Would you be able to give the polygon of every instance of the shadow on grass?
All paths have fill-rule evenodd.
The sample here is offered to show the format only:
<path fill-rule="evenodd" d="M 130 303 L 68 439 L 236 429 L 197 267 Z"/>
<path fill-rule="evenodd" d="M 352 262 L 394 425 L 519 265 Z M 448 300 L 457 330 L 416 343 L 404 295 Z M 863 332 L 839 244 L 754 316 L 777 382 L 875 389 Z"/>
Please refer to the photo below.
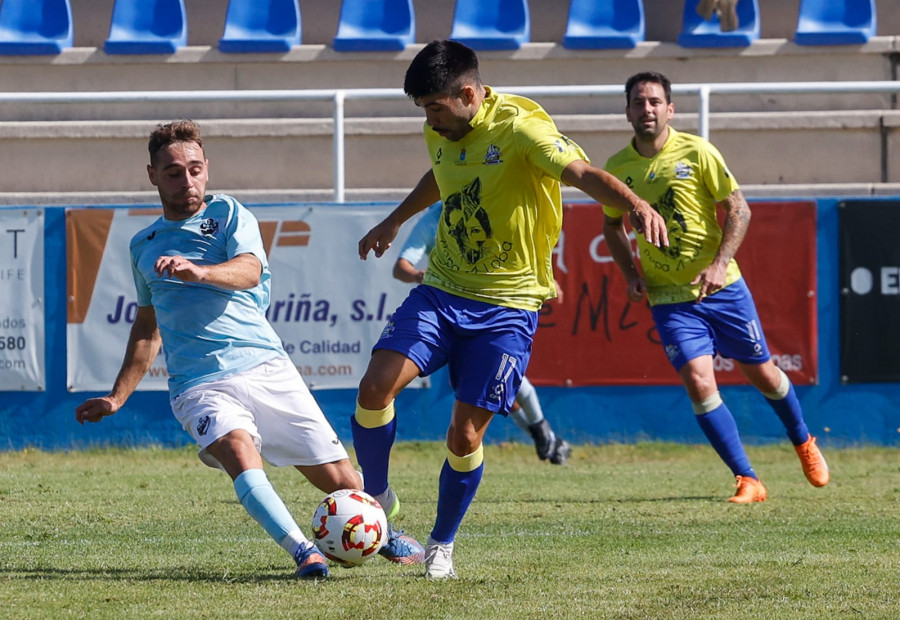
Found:
<path fill-rule="evenodd" d="M 163 583 L 176 581 L 237 584 L 255 584 L 273 582 L 293 582 L 313 584 L 320 580 L 302 580 L 294 576 L 293 570 L 288 567 L 284 569 L 267 567 L 251 573 L 237 573 L 233 575 L 228 572 L 180 567 L 159 568 L 151 570 L 129 569 L 28 568 L 2 567 L 0 571 L 0 580 L 9 582 L 16 581 L 133 581 L 147 583 L 159 582 Z M 331 566 L 328 582 L 339 582 L 349 579 L 358 579 L 360 575 L 367 571 Z M 421 577 L 419 567 L 404 567 L 391 576 L 397 579 L 405 580 Z M 378 574 L 378 580 L 384 580 L 386 576 L 381 570 Z"/>

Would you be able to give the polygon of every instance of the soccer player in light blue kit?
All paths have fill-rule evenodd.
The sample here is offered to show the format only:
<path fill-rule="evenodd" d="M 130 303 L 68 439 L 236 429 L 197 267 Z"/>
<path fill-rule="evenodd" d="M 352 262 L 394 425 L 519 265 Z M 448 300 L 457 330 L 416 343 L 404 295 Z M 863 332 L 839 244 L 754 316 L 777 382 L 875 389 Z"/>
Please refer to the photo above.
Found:
<path fill-rule="evenodd" d="M 198 126 L 189 120 L 159 126 L 150 135 L 148 172 L 151 183 L 157 187 L 164 215 L 131 239 L 130 251 L 139 307 L 121 368 L 109 395 L 88 399 L 76 409 L 77 422 L 97 422 L 121 409 L 163 346 L 169 377 L 170 401 L 176 418 L 200 446 L 199 458 L 207 465 L 224 470 L 233 480 L 235 491 L 245 510 L 296 560 L 298 578 L 327 578 L 327 562 L 303 533 L 265 475 L 262 458 L 276 466 L 294 466 L 323 492 L 362 487 L 345 449 L 281 345 L 281 341 L 265 318 L 270 292 L 270 273 L 256 218 L 235 199 L 225 195 L 207 196 L 208 167 Z"/>
<path fill-rule="evenodd" d="M 536 389 L 524 375 L 515 400 L 510 412 L 510 416 L 518 427 L 532 437 L 538 457 L 553 464 L 564 465 L 572 451 L 569 443 L 556 435 L 543 413 Z M 434 247 L 441 211 L 441 203 L 435 203 L 424 212 L 413 227 L 402 248 L 393 268 L 394 277 L 404 282 L 421 284 L 427 269 L 416 267 Z"/>

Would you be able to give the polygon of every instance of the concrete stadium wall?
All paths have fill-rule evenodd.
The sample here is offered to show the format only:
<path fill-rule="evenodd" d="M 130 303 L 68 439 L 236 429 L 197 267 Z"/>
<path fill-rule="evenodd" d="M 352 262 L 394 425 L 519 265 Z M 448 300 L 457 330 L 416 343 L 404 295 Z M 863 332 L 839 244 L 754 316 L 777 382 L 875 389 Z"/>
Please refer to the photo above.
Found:
<path fill-rule="evenodd" d="M 32 448 L 64 450 L 95 445 L 136 446 L 154 444 L 177 447 L 191 442 L 175 422 L 164 392 L 137 392 L 122 411 L 98 424 L 81 427 L 74 420 L 74 408 L 93 393 L 69 393 L 66 389 L 66 331 L 65 213 L 63 208 L 47 208 L 45 220 L 45 246 L 47 391 L 43 392 L 4 392 L 0 401 L 0 450 Z M 870 444 L 900 446 L 900 383 L 842 385 L 839 371 L 838 198 L 818 199 L 818 324 L 820 384 L 813 386 L 796 386 L 811 431 L 820 437 L 823 445 Z M 538 391 L 545 413 L 559 433 L 575 443 L 631 442 L 648 440 L 702 443 L 706 442 L 696 424 L 686 395 L 681 387 L 629 387 L 553 388 L 541 387 Z M 429 389 L 403 391 L 397 402 L 400 440 L 443 440 L 452 401 L 445 370 L 436 374 Z M 740 386 L 722 388 L 723 396 L 735 415 L 745 442 L 755 444 L 784 441 L 782 425 L 753 388 Z M 349 418 L 355 408 L 354 390 L 320 390 L 314 394 L 345 443 L 350 441 Z M 511 422 L 497 419 L 488 430 L 487 441 L 529 441 Z"/>
<path fill-rule="evenodd" d="M 188 117 L 200 120 L 209 139 L 209 153 L 217 186 L 250 202 L 263 200 L 262 192 L 278 193 L 274 200 L 329 200 L 333 195 L 331 103 L 201 103 L 180 101 L 168 103 L 108 104 L 80 103 L 42 104 L 0 103 L 0 165 L 6 172 L 0 184 L 0 204 L 62 204 L 153 200 L 144 176 L 146 136 L 157 121 Z M 0 56 L 0 83 L 7 92 L 54 91 L 58 92 L 283 89 L 400 87 L 406 68 L 420 46 L 393 53 L 340 53 L 330 48 L 340 10 L 337 0 L 302 0 L 304 43 L 285 54 L 222 54 L 217 48 L 229 0 L 188 0 L 189 46 L 169 55 L 108 55 L 102 52 L 115 0 L 72 0 L 76 47 L 54 56 Z M 569 3 L 552 0 L 530 0 L 534 41 L 518 50 L 480 53 L 484 81 L 495 86 L 621 84 L 634 72 L 651 69 L 664 72 L 677 83 L 896 80 L 900 63 L 900 11 L 887 10 L 888 0 L 880 0 L 879 35 L 864 45 L 798 46 L 792 42 L 800 0 L 760 0 L 763 38 L 747 48 L 688 49 L 676 45 L 683 2 L 645 0 L 648 40 L 631 50 L 565 50 L 561 45 Z M 900 114 L 895 96 L 850 94 L 712 96 L 711 135 L 748 191 L 811 184 L 882 186 L 875 193 L 895 192 L 883 185 L 900 183 Z M 352 200 L 393 199 L 418 181 L 422 169 L 421 112 L 405 100 L 347 103 L 347 191 Z M 621 97 L 539 98 L 564 131 L 582 144 L 595 162 L 602 162 L 629 138 Z M 449 35 L 454 2 L 417 0 L 418 43 Z M 696 98 L 678 97 L 675 127 L 696 129 Z M 849 154 L 836 166 L 833 153 Z"/>

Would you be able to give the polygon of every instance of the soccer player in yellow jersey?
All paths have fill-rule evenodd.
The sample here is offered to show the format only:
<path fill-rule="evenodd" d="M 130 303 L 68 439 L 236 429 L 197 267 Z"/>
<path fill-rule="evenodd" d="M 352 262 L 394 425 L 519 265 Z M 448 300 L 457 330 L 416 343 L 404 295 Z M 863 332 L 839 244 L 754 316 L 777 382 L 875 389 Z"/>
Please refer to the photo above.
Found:
<path fill-rule="evenodd" d="M 359 387 L 357 408 L 351 424 L 358 462 L 363 469 L 365 490 L 379 499 L 391 519 L 400 504 L 388 483 L 389 456 L 396 431 L 394 397 L 414 378 L 448 365 L 455 401 L 447 434 L 447 456 L 440 474 L 437 515 L 425 549 L 426 577 L 441 579 L 456 577 L 451 557 L 455 535 L 480 483 L 483 470 L 482 438 L 493 415 L 509 413 L 529 358 L 540 305 L 555 294 L 550 255 L 560 232 L 562 216 L 560 181 L 578 187 L 600 202 L 633 213 L 649 244 L 666 244 L 665 222 L 652 208 L 611 175 L 590 165 L 581 148 L 561 134 L 545 111 L 535 101 L 496 92 L 481 82 L 475 52 L 456 41 L 434 41 L 425 46 L 408 66 L 403 90 L 425 113 L 425 142 L 432 167 L 398 207 L 359 241 L 358 252 L 363 260 L 371 250 L 377 258 L 385 254 L 405 220 L 439 200 L 444 204 L 427 274 L 393 315 L 373 349 L 371 360 Z M 411 562 L 420 560 L 410 541 L 406 554 Z M 400 559 L 404 551 L 388 553 Z"/>
<path fill-rule="evenodd" d="M 626 82 L 626 115 L 635 132 L 631 144 L 608 160 L 605 168 L 649 202 L 667 220 L 669 247 L 658 248 L 637 237 L 642 273 L 637 270 L 620 208 L 604 203 L 604 233 L 613 257 L 627 281 L 629 299 L 639 302 L 646 293 L 666 355 L 682 379 L 702 431 L 737 479 L 737 491 L 729 502 L 746 503 L 766 500 L 766 490 L 752 467 L 741 442 L 735 420 L 720 396 L 715 380 L 713 356 L 717 353 L 735 360 L 746 378 L 763 394 L 784 425 L 797 452 L 807 479 L 815 486 L 823 486 L 829 482 L 829 470 L 804 421 L 799 401 L 787 376 L 771 360 L 753 300 L 733 257 L 747 232 L 751 210 L 718 150 L 704 139 L 677 131 L 668 125 L 674 114 L 670 82 L 663 74 L 647 72 L 634 75 Z M 720 227 L 716 217 L 717 207 L 725 211 L 724 226 Z"/>

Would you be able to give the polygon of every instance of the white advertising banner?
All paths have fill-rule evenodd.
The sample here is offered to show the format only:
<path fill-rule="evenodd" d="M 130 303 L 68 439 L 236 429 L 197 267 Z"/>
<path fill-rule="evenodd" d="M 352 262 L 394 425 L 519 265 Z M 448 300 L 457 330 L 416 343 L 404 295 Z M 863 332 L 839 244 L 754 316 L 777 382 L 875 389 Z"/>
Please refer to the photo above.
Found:
<path fill-rule="evenodd" d="M 260 225 L 272 273 L 271 301 L 267 316 L 310 388 L 356 388 L 367 367 L 371 349 L 390 315 L 408 293 L 410 286 L 394 279 L 391 274 L 398 246 L 380 259 L 360 260 L 357 252 L 358 240 L 390 211 L 390 207 L 298 206 L 252 207 Z M 68 342 L 68 386 L 71 391 L 106 391 L 111 387 L 120 366 L 137 308 L 128 249 L 129 241 L 135 233 L 159 217 L 161 209 L 71 209 L 67 213 L 69 287 Z M 144 390 L 167 390 L 164 356 L 160 355 L 138 388 Z M 410 222 L 401 233 L 401 240 L 411 226 Z M 425 385 L 425 381 L 416 381 L 413 387 Z"/>
<path fill-rule="evenodd" d="M 44 212 L 39 209 L 0 210 L 0 235 L 4 239 L 0 246 L 0 391 L 44 391 L 46 384 L 45 350 L 44 231 Z"/>

